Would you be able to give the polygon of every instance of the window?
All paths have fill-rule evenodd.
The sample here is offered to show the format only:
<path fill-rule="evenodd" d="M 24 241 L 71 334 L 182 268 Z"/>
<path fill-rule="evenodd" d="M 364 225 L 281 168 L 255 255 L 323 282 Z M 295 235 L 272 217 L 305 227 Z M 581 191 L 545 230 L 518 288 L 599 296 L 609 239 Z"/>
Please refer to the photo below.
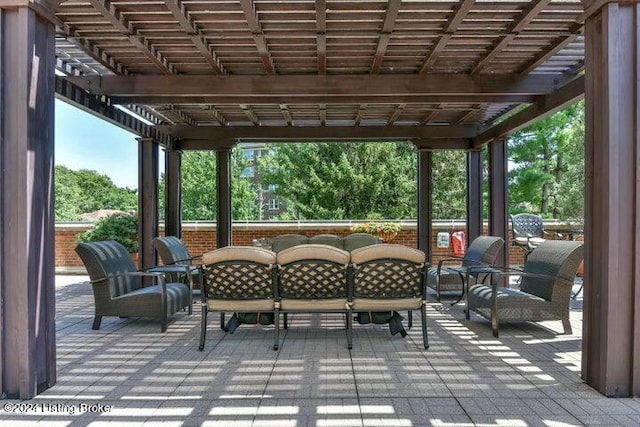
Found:
<path fill-rule="evenodd" d="M 240 177 L 243 178 L 251 178 L 255 176 L 255 168 L 253 167 L 249 167 L 245 169 L 244 169 L 241 174 Z"/>
<path fill-rule="evenodd" d="M 280 206 L 279 201 L 278 199 L 270 199 L 268 202 L 268 206 L 269 210 L 278 210 Z"/>
<path fill-rule="evenodd" d="M 244 157 L 248 160 L 254 160 L 255 158 L 255 151 L 252 149 L 248 149 L 244 150 Z"/>
<path fill-rule="evenodd" d="M 268 186 L 268 190 L 272 192 L 277 190 L 278 186 L 277 184 L 269 184 Z"/>

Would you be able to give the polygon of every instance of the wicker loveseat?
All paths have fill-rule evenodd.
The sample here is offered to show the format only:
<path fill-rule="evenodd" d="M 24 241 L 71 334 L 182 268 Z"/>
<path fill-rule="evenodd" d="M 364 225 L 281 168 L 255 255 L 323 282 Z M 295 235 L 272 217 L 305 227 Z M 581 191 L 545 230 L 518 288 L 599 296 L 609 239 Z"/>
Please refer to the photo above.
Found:
<path fill-rule="evenodd" d="M 331 234 L 322 234 L 309 237 L 298 234 L 285 234 L 274 237 L 272 243 L 272 250 L 277 253 L 281 251 L 298 245 L 307 244 L 319 244 L 326 245 L 341 249 L 349 252 L 362 247 L 382 243 L 381 239 L 373 235 L 365 233 L 354 233 L 343 237 Z"/>

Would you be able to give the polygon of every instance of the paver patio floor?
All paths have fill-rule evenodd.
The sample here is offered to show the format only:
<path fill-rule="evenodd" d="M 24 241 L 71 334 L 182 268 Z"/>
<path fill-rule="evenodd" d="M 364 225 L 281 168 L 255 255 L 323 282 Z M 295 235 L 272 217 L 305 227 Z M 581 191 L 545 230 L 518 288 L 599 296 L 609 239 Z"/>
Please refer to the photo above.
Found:
<path fill-rule="evenodd" d="M 5 400 L 0 415 L 0 426 L 224 426 L 575 426 L 587 425 L 640 426 L 640 399 L 608 399 L 583 383 L 580 377 L 582 312 L 580 297 L 572 303 L 573 336 L 560 335 L 561 322 L 504 325 L 498 340 L 492 337 L 489 322 L 478 317 L 465 321 L 462 306 L 431 302 L 428 309 L 430 350 L 422 349 L 419 313 L 414 313 L 414 326 L 405 339 L 390 335 L 387 326 L 354 325 L 352 351 L 347 350 L 342 315 L 290 315 L 289 329 L 281 332 L 281 350 L 272 351 L 273 327 L 243 325 L 232 335 L 225 335 L 218 327 L 218 315 L 210 315 L 206 351 L 198 352 L 200 309 L 196 304 L 193 316 L 182 312 L 173 317 L 167 333 L 161 333 L 157 320 L 104 318 L 100 331 L 92 331 L 93 296 L 84 276 L 57 276 L 57 384 L 30 401 Z"/>

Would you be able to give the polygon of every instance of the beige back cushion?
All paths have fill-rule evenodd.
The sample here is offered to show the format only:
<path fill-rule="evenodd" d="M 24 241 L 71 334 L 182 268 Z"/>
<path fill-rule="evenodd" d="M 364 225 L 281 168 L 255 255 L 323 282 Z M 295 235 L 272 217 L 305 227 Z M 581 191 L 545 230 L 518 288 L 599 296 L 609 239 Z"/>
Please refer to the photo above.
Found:
<path fill-rule="evenodd" d="M 277 263 L 282 265 L 297 261 L 311 259 L 319 259 L 347 265 L 349 262 L 350 256 L 349 252 L 343 250 L 332 246 L 319 244 L 306 244 L 304 245 L 299 245 L 282 251 L 277 254 Z"/>
<path fill-rule="evenodd" d="M 418 263 L 423 263 L 426 261 L 426 257 L 425 253 L 417 249 L 397 244 L 378 244 L 357 249 L 351 252 L 351 262 L 355 264 L 360 264 L 374 260 L 387 258 L 400 259 Z"/>
<path fill-rule="evenodd" d="M 209 264 L 228 261 L 243 261 L 254 262 L 268 265 L 275 264 L 276 260 L 276 254 L 273 252 L 263 248 L 248 246 L 229 246 L 205 253 L 202 257 L 203 264 Z"/>

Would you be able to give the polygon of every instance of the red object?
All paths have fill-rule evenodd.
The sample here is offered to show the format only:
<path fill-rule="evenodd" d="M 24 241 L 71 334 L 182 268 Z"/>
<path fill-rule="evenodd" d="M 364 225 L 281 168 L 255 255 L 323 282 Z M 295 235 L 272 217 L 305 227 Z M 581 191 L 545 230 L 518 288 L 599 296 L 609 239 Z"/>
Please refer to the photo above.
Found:
<path fill-rule="evenodd" d="M 464 231 L 458 231 L 451 234 L 452 239 L 453 253 L 456 256 L 464 256 L 466 249 L 466 236 Z"/>

